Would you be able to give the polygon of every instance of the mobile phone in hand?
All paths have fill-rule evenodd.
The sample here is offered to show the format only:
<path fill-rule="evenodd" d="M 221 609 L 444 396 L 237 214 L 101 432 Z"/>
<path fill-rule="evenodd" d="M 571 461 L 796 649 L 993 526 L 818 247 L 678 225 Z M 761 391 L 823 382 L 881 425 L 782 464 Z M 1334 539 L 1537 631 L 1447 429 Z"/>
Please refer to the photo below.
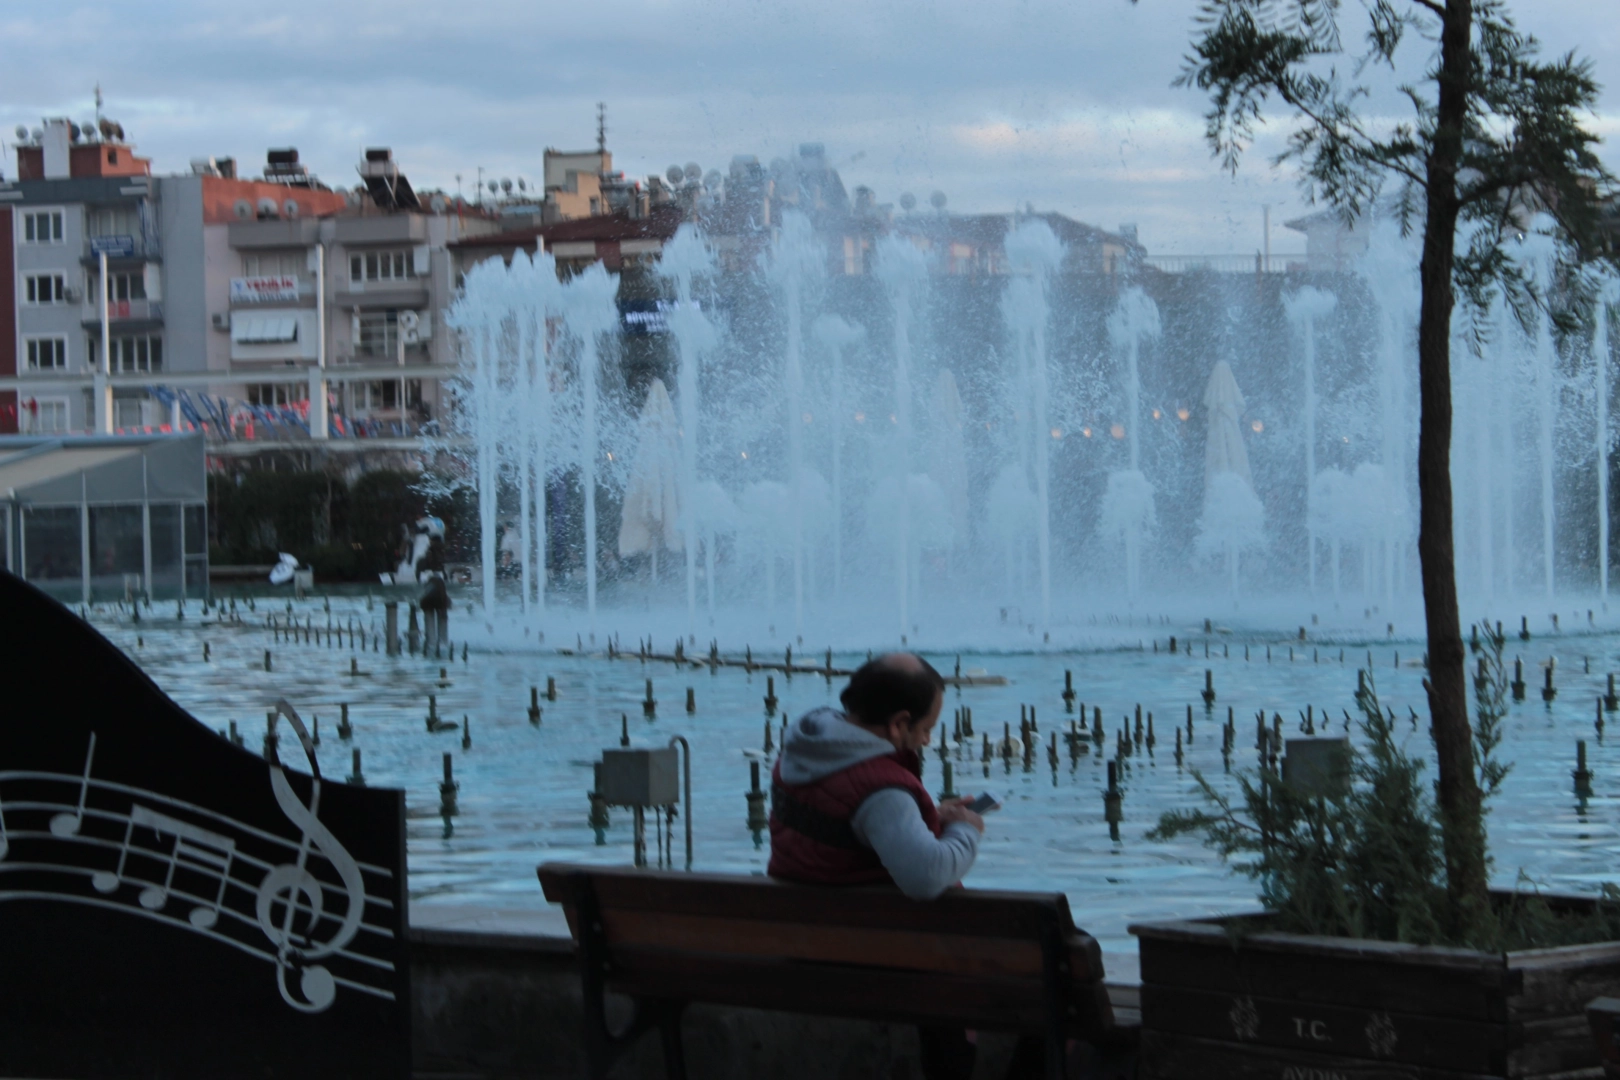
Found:
<path fill-rule="evenodd" d="M 966 808 L 982 815 L 983 814 L 1001 808 L 1001 799 L 998 794 L 986 791 L 966 803 Z"/>

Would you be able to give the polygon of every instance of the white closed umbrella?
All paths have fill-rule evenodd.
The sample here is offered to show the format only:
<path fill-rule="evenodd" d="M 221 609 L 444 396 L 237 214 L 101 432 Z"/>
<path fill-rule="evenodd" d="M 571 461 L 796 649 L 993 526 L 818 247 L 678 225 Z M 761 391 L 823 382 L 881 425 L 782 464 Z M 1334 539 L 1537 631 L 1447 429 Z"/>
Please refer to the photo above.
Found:
<path fill-rule="evenodd" d="M 679 428 L 672 402 L 663 381 L 655 378 L 650 385 L 645 403 L 637 422 L 637 442 L 623 504 L 618 550 L 621 557 L 643 553 L 651 554 L 653 577 L 656 582 L 658 550 L 682 551 L 683 545 L 681 532 L 680 447 Z"/>
<path fill-rule="evenodd" d="M 1206 443 L 1206 498 L 1210 492 L 1215 475 L 1224 472 L 1235 473 L 1252 487 L 1252 476 L 1239 422 L 1246 404 L 1227 362 L 1219 361 L 1214 366 L 1204 397 L 1208 420 Z"/>

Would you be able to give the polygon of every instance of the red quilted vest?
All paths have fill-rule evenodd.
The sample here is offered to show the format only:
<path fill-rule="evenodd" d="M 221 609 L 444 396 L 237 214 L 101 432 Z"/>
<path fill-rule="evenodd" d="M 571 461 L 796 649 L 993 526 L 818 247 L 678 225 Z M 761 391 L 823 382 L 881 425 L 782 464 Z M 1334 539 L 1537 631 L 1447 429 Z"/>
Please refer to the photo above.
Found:
<path fill-rule="evenodd" d="M 767 872 L 772 877 L 814 884 L 837 885 L 893 883 L 875 852 L 856 839 L 849 821 L 866 797 L 886 788 L 903 788 L 914 798 L 926 824 L 936 837 L 943 831 L 935 804 L 920 780 L 920 761 L 913 751 L 898 751 L 894 754 L 872 758 L 808 784 L 790 785 L 781 782 L 779 761 L 773 772 L 772 810 L 770 817 L 771 851 Z"/>

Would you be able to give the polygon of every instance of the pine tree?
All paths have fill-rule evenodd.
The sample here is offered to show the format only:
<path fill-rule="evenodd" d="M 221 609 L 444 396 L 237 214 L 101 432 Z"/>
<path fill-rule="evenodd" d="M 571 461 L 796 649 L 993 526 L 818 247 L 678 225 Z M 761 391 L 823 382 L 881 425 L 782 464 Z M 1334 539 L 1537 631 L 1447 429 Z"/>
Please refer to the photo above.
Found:
<path fill-rule="evenodd" d="M 1522 311 L 1549 301 L 1513 266 L 1506 246 L 1536 211 L 1550 214 L 1576 258 L 1600 256 L 1599 210 L 1612 182 L 1592 151 L 1597 139 L 1583 124 L 1599 94 L 1589 63 L 1570 54 L 1543 61 L 1536 38 L 1519 31 L 1501 0 L 1204 0 L 1179 82 L 1209 96 L 1206 137 L 1226 168 L 1234 169 L 1273 107 L 1292 125 L 1278 163 L 1297 163 L 1306 194 L 1335 208 L 1348 223 L 1363 218 L 1391 194 L 1403 231 L 1421 229 L 1421 295 L 1418 340 L 1420 423 L 1417 465 L 1420 497 L 1419 548 L 1430 667 L 1427 689 L 1438 764 L 1438 790 L 1450 936 L 1460 941 L 1493 939 L 1482 806 L 1457 600 L 1450 469 L 1452 312 L 1458 295 L 1477 313 L 1499 289 Z M 1393 89 L 1408 102 L 1409 119 L 1387 124 L 1371 114 L 1366 102 Z M 1400 77 L 1416 52 L 1423 51 L 1423 73 L 1413 82 Z"/>

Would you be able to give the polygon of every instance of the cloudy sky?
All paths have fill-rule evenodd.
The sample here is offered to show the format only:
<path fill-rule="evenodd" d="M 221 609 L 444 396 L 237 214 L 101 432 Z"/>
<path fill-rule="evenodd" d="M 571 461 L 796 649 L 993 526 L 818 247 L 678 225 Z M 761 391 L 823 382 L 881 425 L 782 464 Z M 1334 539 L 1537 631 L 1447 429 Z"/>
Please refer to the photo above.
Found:
<path fill-rule="evenodd" d="M 605 0 L 569 4 L 528 0 L 283 0 L 270 6 L 199 0 L 86 3 L 0 4 L 0 135 L 49 115 L 90 116 L 99 80 L 107 109 L 160 172 L 183 171 L 193 156 L 233 156 L 257 176 L 267 146 L 296 145 L 312 170 L 333 185 L 349 186 L 364 146 L 389 145 L 417 188 L 472 189 L 476 177 L 538 177 L 542 149 L 592 146 L 595 102 L 605 101 L 616 166 L 638 176 L 690 161 L 723 171 L 734 154 L 787 157 L 801 141 L 821 141 L 849 187 L 867 183 L 885 201 L 943 190 L 953 210 L 1004 211 L 1027 202 L 1109 228 L 1133 222 L 1154 253 L 1253 253 L 1261 244 L 1262 204 L 1273 204 L 1274 251 L 1302 251 L 1303 241 L 1279 225 L 1306 208 L 1293 181 L 1254 153 L 1235 178 L 1220 171 L 1202 140 L 1202 99 L 1170 85 L 1185 49 L 1197 0 L 821 0 Z M 1608 140 L 1620 138 L 1620 0 L 1517 0 L 1518 19 L 1553 51 L 1579 48 L 1608 88 L 1594 125 Z M 1603 158 L 1620 172 L 1620 153 L 1606 145 Z"/>

